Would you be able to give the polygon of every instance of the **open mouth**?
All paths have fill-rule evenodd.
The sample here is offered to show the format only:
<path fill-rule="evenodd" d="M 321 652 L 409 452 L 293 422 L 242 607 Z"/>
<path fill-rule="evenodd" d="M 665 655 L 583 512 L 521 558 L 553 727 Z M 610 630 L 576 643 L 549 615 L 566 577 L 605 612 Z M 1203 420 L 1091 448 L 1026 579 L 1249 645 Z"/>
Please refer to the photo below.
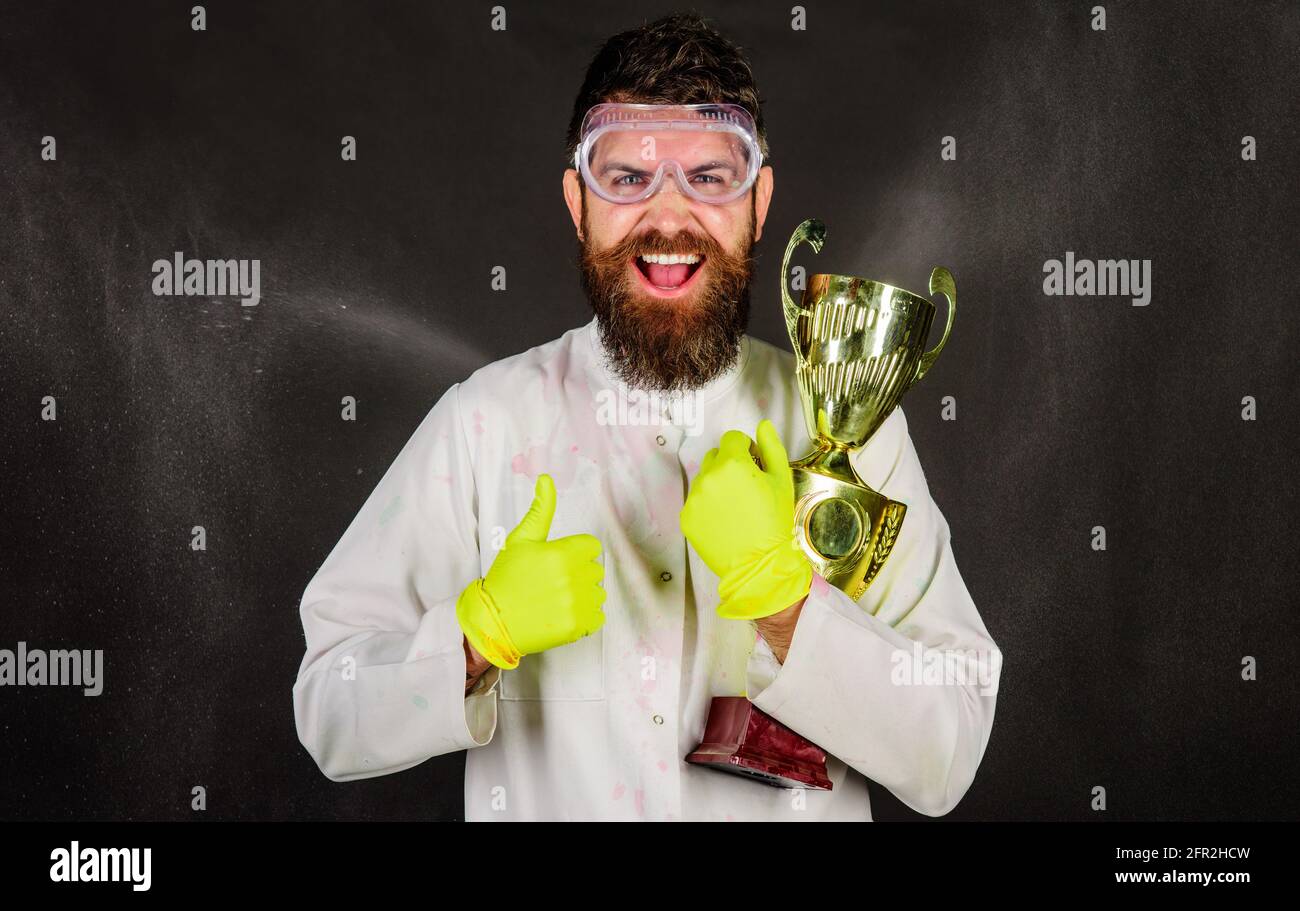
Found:
<path fill-rule="evenodd" d="M 658 296 L 671 297 L 684 292 L 691 284 L 705 262 L 705 256 L 697 253 L 675 253 L 671 254 L 642 254 L 633 258 L 633 266 L 645 287 Z"/>

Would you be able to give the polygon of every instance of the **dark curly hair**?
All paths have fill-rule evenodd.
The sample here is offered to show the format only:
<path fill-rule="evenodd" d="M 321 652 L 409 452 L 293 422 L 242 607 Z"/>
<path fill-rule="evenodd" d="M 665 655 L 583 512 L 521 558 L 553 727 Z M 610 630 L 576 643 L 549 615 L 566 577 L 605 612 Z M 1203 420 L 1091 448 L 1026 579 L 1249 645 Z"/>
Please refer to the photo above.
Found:
<path fill-rule="evenodd" d="M 675 104 L 732 103 L 744 107 L 754 118 L 764 163 L 770 163 L 769 146 L 752 68 L 740 48 L 716 31 L 701 14 L 690 12 L 675 14 L 620 33 L 607 40 L 590 63 L 583 84 L 577 96 L 567 134 L 566 161 L 571 168 L 583 119 L 590 107 L 603 102 Z"/>

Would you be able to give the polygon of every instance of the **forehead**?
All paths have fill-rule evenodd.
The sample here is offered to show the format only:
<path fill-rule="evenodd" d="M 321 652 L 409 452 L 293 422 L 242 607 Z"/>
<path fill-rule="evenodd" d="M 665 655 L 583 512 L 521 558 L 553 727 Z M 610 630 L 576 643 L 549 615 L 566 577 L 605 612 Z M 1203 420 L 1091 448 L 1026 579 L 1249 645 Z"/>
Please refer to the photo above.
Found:
<path fill-rule="evenodd" d="M 743 138 L 733 133 L 721 131 L 683 130 L 615 129 L 599 136 L 591 146 L 592 159 L 620 155 L 633 154 L 644 160 L 680 155 L 730 158 L 746 155 L 746 144 Z"/>
<path fill-rule="evenodd" d="M 756 133 L 756 126 L 752 115 L 743 106 L 731 103 L 653 104 L 654 103 L 619 102 L 600 102 L 589 109 L 582 120 L 581 137 L 585 139 L 613 131 L 628 130 L 679 130 L 728 131 L 753 137 Z"/>
<path fill-rule="evenodd" d="M 667 121 L 726 122 L 740 122 L 748 126 L 753 116 L 744 106 L 730 102 L 699 102 L 671 104 L 619 101 L 604 101 L 589 107 L 583 124 L 590 129 L 612 122 Z"/>

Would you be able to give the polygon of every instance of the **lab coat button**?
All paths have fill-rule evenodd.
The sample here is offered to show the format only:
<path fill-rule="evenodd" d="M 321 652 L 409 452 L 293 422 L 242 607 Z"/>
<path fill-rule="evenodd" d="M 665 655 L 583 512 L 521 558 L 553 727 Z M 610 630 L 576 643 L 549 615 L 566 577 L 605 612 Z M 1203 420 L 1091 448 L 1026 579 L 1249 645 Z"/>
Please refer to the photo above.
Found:
<path fill-rule="evenodd" d="M 663 725 L 664 721 L 663 716 L 659 714 L 655 714 L 652 719 L 656 725 Z"/>
<path fill-rule="evenodd" d="M 666 445 L 666 438 L 661 434 L 656 437 L 656 441 L 658 445 L 662 447 Z"/>
<path fill-rule="evenodd" d="M 671 573 L 667 571 L 662 572 L 660 577 L 662 581 L 666 582 L 671 581 L 672 577 Z"/>

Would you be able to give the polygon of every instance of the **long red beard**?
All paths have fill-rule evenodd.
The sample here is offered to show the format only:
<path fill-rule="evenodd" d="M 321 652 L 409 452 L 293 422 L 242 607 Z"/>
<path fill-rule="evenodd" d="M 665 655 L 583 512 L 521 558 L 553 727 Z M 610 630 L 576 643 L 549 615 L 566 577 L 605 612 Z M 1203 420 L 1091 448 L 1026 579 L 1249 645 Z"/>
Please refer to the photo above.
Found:
<path fill-rule="evenodd" d="M 667 391 L 699 388 L 734 364 L 749 317 L 749 289 L 755 269 L 752 240 L 740 255 L 728 253 L 709 234 L 684 233 L 671 238 L 657 231 L 628 237 L 606 250 L 592 250 L 584 209 L 580 264 L 583 288 L 596 315 L 601 340 L 610 354 L 612 371 L 632 388 Z M 645 294 L 630 271 L 634 257 L 644 253 L 667 253 L 701 252 L 705 273 L 694 278 L 698 285 L 682 298 L 667 300 Z"/>

